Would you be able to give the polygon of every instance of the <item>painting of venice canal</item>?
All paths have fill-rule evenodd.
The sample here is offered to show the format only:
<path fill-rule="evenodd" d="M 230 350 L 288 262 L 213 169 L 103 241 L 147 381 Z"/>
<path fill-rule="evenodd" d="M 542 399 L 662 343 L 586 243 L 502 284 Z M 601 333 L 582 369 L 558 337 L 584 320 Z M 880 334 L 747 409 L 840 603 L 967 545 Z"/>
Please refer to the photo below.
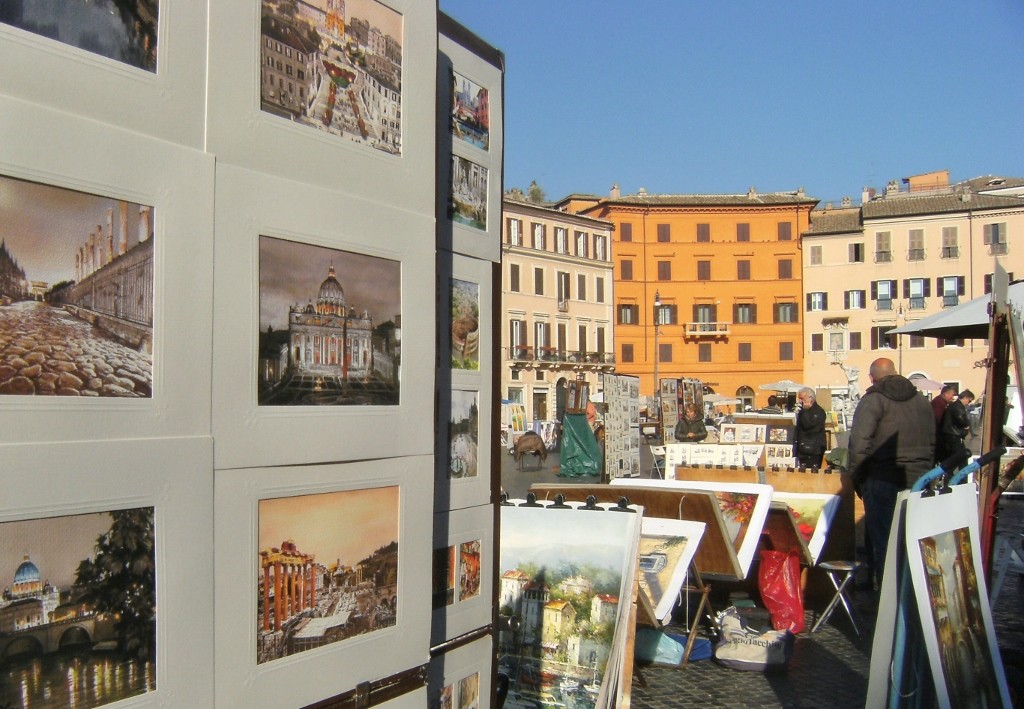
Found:
<path fill-rule="evenodd" d="M 394 626 L 398 614 L 399 487 L 386 487 L 267 499 L 259 501 L 259 540 L 257 590 L 257 663 L 263 663 Z"/>
<path fill-rule="evenodd" d="M 153 375 L 154 214 L 151 206 L 0 176 L 0 395 L 144 398 L 152 397 Z"/>

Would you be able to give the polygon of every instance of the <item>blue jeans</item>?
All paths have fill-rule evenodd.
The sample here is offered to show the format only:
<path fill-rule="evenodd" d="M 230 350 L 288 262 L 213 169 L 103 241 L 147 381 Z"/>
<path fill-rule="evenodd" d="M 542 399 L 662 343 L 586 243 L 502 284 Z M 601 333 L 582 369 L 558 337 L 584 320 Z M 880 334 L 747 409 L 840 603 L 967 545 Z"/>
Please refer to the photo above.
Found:
<path fill-rule="evenodd" d="M 868 543 L 872 550 L 871 564 L 873 575 L 879 590 L 885 565 L 885 558 L 898 494 L 903 488 L 891 482 L 869 477 L 861 483 L 861 493 L 865 511 L 865 531 Z"/>

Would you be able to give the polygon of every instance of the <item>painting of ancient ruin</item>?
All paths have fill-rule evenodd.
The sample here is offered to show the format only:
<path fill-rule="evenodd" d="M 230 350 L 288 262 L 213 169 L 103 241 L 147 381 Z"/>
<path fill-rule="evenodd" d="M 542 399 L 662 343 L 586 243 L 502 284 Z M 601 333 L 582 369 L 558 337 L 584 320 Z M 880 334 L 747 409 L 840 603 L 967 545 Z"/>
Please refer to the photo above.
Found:
<path fill-rule="evenodd" d="M 0 175 L 0 395 L 41 396 L 148 398 L 153 396 L 154 293 L 154 210 L 148 206 Z"/>
<path fill-rule="evenodd" d="M 489 149 L 489 94 L 487 90 L 461 74 L 453 71 L 452 133 L 455 137 L 483 150 Z"/>
<path fill-rule="evenodd" d="M 156 596 L 156 560 L 154 552 L 154 508 L 148 507 L 84 514 L 32 519 L 0 523 L 0 574 L 4 574 L 0 599 L 0 707 L 96 707 L 156 690 L 157 671 Z"/>
<path fill-rule="evenodd" d="M 259 243 L 259 329 L 258 402 L 260 406 L 398 405 L 401 353 L 401 264 L 397 261 L 261 235 Z"/>
<path fill-rule="evenodd" d="M 376 0 L 308 0 L 298 3 L 287 0 L 262 0 L 260 41 L 261 107 L 264 112 L 391 154 L 400 154 L 402 145 L 402 86 L 403 16 Z"/>
<path fill-rule="evenodd" d="M 479 370 L 480 366 L 479 356 L 480 344 L 479 340 L 480 292 L 480 284 L 460 279 L 455 278 L 451 280 L 451 329 L 452 369 Z"/>
<path fill-rule="evenodd" d="M 399 487 L 386 487 L 259 500 L 258 506 L 257 603 L 257 662 L 264 663 L 395 626 L 398 611 L 399 527 Z"/>
<path fill-rule="evenodd" d="M 157 50 L 157 28 L 159 0 L 24 0 L 0 3 L 0 22 L 40 36 L 44 37 L 151 72 L 156 72 Z"/>
<path fill-rule="evenodd" d="M 453 154 L 452 168 L 451 216 L 454 221 L 483 231 L 487 230 L 487 202 L 488 172 L 487 168 L 459 156 Z"/>

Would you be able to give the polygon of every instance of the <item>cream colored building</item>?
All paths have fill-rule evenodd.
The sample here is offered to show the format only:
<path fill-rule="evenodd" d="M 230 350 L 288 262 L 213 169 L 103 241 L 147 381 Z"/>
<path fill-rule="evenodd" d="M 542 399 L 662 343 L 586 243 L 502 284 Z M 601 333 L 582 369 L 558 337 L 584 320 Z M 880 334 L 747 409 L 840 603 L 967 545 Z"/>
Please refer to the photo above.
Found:
<path fill-rule="evenodd" d="M 811 226 L 802 236 L 804 294 L 805 384 L 832 388 L 838 395 L 847 390 L 849 373 L 861 393 L 869 386 L 868 367 L 875 358 L 888 356 L 905 377 L 922 377 L 982 393 L 987 371 L 980 365 L 989 350 L 983 340 L 939 340 L 917 336 L 887 334 L 894 328 L 991 292 L 991 275 L 999 262 L 1014 278 L 1023 275 L 1024 198 L 1020 193 L 1024 180 L 1005 178 L 978 178 L 951 186 L 946 170 L 890 182 L 882 196 L 866 190 L 859 208 L 846 201 L 837 208 L 828 205 L 811 213 Z"/>
<path fill-rule="evenodd" d="M 502 397 L 525 405 L 527 422 L 555 420 L 564 403 L 565 383 L 581 377 L 589 383 L 591 393 L 598 392 L 601 373 L 614 371 L 611 224 L 607 221 L 564 213 L 554 208 L 507 197 L 503 200 L 502 241 Z"/>

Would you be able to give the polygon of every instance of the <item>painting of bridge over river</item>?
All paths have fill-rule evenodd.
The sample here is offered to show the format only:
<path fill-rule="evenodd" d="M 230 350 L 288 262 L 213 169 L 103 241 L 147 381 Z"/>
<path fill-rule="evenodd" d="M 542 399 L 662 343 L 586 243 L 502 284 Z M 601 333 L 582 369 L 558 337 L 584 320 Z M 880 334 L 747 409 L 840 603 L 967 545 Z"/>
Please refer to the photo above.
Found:
<path fill-rule="evenodd" d="M 156 690 L 156 604 L 153 508 L 147 507 L 97 513 L 24 520 L 0 523 L 0 690 L 0 706 L 45 709 L 52 707 L 95 707 Z"/>
<path fill-rule="evenodd" d="M 22 396 L 118 397 L 149 398 L 153 395 L 154 281 L 154 212 L 150 206 L 0 175 L 0 394 Z"/>

